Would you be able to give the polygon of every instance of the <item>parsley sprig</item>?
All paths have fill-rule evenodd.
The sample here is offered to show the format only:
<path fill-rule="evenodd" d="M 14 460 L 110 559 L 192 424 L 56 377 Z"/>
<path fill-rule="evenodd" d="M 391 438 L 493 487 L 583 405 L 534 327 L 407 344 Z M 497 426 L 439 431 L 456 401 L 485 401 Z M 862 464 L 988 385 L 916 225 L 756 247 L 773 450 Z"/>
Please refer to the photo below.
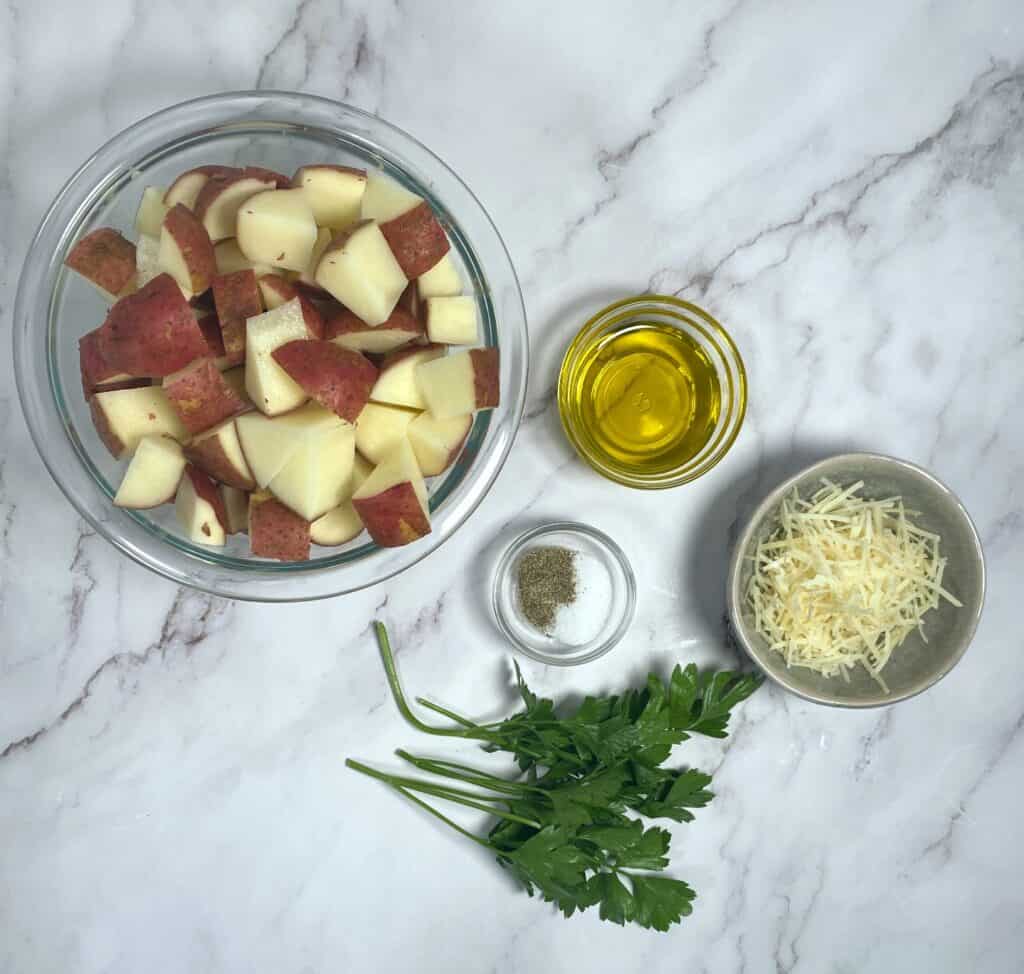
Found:
<path fill-rule="evenodd" d="M 683 881 L 657 874 L 669 865 L 670 832 L 658 826 L 646 827 L 640 818 L 690 822 L 695 810 L 711 802 L 710 776 L 697 770 L 663 768 L 674 747 L 694 734 L 724 738 L 731 710 L 759 687 L 761 677 L 727 671 L 700 673 L 694 664 L 675 668 L 667 682 L 651 673 L 644 688 L 613 696 L 585 698 L 574 711 L 559 714 L 553 702 L 530 691 L 517 664 L 514 671 L 524 708 L 505 720 L 481 724 L 419 697 L 417 703 L 451 722 L 443 727 L 426 723 L 414 714 L 402 690 L 386 629 L 379 621 L 375 630 L 393 698 L 406 721 L 425 733 L 479 741 L 485 751 L 511 753 L 523 774 L 513 781 L 469 765 L 397 751 L 398 757 L 430 778 L 387 774 L 350 759 L 347 766 L 383 782 L 478 845 L 491 850 L 527 891 L 555 904 L 567 916 L 596 905 L 602 919 L 664 931 L 691 912 L 695 892 Z M 486 837 L 478 836 L 454 822 L 426 798 L 432 798 L 485 812 L 496 821 Z"/>

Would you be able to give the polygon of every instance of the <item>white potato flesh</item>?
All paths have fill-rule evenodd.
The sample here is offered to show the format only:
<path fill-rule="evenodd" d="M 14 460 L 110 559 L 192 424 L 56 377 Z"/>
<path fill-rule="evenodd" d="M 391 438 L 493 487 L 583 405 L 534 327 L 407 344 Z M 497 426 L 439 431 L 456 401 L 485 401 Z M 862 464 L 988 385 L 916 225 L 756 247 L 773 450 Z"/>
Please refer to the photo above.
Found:
<path fill-rule="evenodd" d="M 371 402 L 364 407 L 356 421 L 356 447 L 363 456 L 373 463 L 380 463 L 406 436 L 407 428 L 416 416 L 414 412 L 396 407 Z"/>
<path fill-rule="evenodd" d="M 462 287 L 462 281 L 450 254 L 445 254 L 438 263 L 417 278 L 417 291 L 421 300 L 426 300 L 433 297 L 443 297 L 461 295 Z"/>
<path fill-rule="evenodd" d="M 169 209 L 164 201 L 165 189 L 161 187 L 150 186 L 145 188 L 135 217 L 135 229 L 138 234 L 153 237 L 159 237 L 164 218 Z"/>
<path fill-rule="evenodd" d="M 235 423 L 240 443 L 253 478 L 261 488 L 265 488 L 309 437 L 317 437 L 347 424 L 332 412 L 314 403 L 310 403 L 282 416 L 270 418 L 254 412 L 237 417 Z"/>
<path fill-rule="evenodd" d="M 476 302 L 471 296 L 446 296 L 426 299 L 426 313 L 427 331 L 430 342 L 455 345 L 475 345 L 479 340 L 479 327 Z"/>
<path fill-rule="evenodd" d="M 373 220 L 379 223 L 385 223 L 411 210 L 423 202 L 422 198 L 403 187 L 391 178 L 380 173 L 370 172 L 367 177 L 365 190 L 362 200 L 361 214 L 363 219 Z"/>
<path fill-rule="evenodd" d="M 277 415 L 291 410 L 305 402 L 308 397 L 302 388 L 273 359 L 272 352 L 282 345 L 294 340 L 305 339 L 309 337 L 303 312 L 298 297 L 276 308 L 248 319 L 246 325 L 246 349 L 245 376 L 246 390 L 254 405 L 266 415 Z"/>
<path fill-rule="evenodd" d="M 190 541 L 206 545 L 221 546 L 225 545 L 226 535 L 224 525 L 222 525 L 212 504 L 198 495 L 189 476 L 184 476 L 181 480 L 175 501 L 175 510 L 177 518 Z"/>
<path fill-rule="evenodd" d="M 384 323 L 391 314 L 408 282 L 376 222 L 367 222 L 359 225 L 336 244 L 332 243 L 324 253 L 314 275 L 316 283 L 334 297 L 368 325 L 375 326 Z"/>
<path fill-rule="evenodd" d="M 308 521 L 313 521 L 337 506 L 352 493 L 352 479 L 355 451 L 354 430 L 349 424 L 329 431 L 322 436 L 308 437 L 269 484 L 269 489 L 283 503 Z"/>
<path fill-rule="evenodd" d="M 300 168 L 293 179 L 294 185 L 303 191 L 319 226 L 337 230 L 345 229 L 361 219 L 361 206 L 368 179 L 364 172 L 333 166 L 314 166 Z"/>
<path fill-rule="evenodd" d="M 237 241 L 242 254 L 255 263 L 267 264 L 295 271 L 306 271 L 319 235 L 313 213 L 301 189 L 276 189 L 251 195 L 238 209 L 237 222 Z"/>
<path fill-rule="evenodd" d="M 186 462 L 181 446 L 175 441 L 163 436 L 148 435 L 141 438 L 114 499 L 115 506 L 133 509 L 146 509 L 155 507 L 174 499 Z"/>

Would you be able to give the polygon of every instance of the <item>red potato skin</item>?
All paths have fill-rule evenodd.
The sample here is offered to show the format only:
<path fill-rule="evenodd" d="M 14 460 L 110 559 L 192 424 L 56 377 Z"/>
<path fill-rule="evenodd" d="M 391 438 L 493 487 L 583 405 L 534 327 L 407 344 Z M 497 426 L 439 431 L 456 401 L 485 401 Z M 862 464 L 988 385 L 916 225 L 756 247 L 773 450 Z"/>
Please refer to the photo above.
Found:
<path fill-rule="evenodd" d="M 272 352 L 273 358 L 292 379 L 320 404 L 348 422 L 353 423 L 369 400 L 370 392 L 377 378 L 378 370 L 361 354 L 323 340 L 298 340 L 284 344 Z"/>
<path fill-rule="evenodd" d="M 347 334 L 367 332 L 378 330 L 400 330 L 409 332 L 411 342 L 424 336 L 424 325 L 414 316 L 401 307 L 397 307 L 382 325 L 371 327 L 346 308 L 328 318 L 325 324 L 324 336 L 328 341 Z"/>
<path fill-rule="evenodd" d="M 274 292 L 279 295 L 281 303 L 286 303 L 294 298 L 298 297 L 298 292 L 294 285 L 283 277 L 276 274 L 266 274 L 259 277 L 257 283 L 260 288 L 265 288 Z"/>
<path fill-rule="evenodd" d="M 217 165 L 204 165 L 189 170 L 180 174 L 171 184 L 168 188 L 165 198 L 172 194 L 181 181 L 197 173 L 200 173 L 208 178 L 214 175 L 227 175 L 240 171 L 232 167 Z"/>
<path fill-rule="evenodd" d="M 398 547 L 410 543 L 432 532 L 429 519 L 422 509 L 412 484 L 407 481 L 395 485 L 380 493 L 363 499 L 353 499 L 352 504 L 362 520 L 373 541 L 382 547 Z"/>
<path fill-rule="evenodd" d="M 99 228 L 86 235 L 73 247 L 65 260 L 65 265 L 112 295 L 118 295 L 135 280 L 135 245 L 112 228 Z"/>
<path fill-rule="evenodd" d="M 246 491 L 254 491 L 257 485 L 254 480 L 240 475 L 236 469 L 228 460 L 216 435 L 193 441 L 184 451 L 186 458 L 197 467 L 219 482 Z"/>
<path fill-rule="evenodd" d="M 90 398 L 104 382 L 122 374 L 119 370 L 111 368 L 103 356 L 100 347 L 101 342 L 100 329 L 96 329 L 79 338 L 80 369 L 83 392 L 86 399 Z"/>
<path fill-rule="evenodd" d="M 134 377 L 164 377 L 177 371 L 195 359 L 207 354 L 208 346 L 193 311 L 173 278 L 167 274 L 161 274 L 137 291 L 117 301 L 110 310 L 100 332 L 99 351 L 110 367 Z"/>
<path fill-rule="evenodd" d="M 252 495 L 250 499 L 249 526 L 251 553 L 256 556 L 285 561 L 305 561 L 309 559 L 310 545 L 310 524 L 278 501 L 268 495 Z"/>
<path fill-rule="evenodd" d="M 186 464 L 184 474 L 189 478 L 198 497 L 211 505 L 221 526 L 227 531 L 228 525 L 227 513 L 221 496 L 216 486 L 207 474 L 190 464 Z"/>
<path fill-rule="evenodd" d="M 203 225 L 191 211 L 179 202 L 168 211 L 164 219 L 164 227 L 177 245 L 189 270 L 191 290 L 196 294 L 201 294 L 208 289 L 217 272 L 214 249 L 208 233 Z"/>
<path fill-rule="evenodd" d="M 224 172 L 216 172 L 210 175 L 207 181 L 199 191 L 194 208 L 194 212 L 197 219 L 202 222 L 210 206 L 225 188 L 234 183 L 244 179 L 256 179 L 262 181 L 267 189 L 276 188 L 276 181 L 280 174 L 276 174 L 268 170 L 260 170 L 256 172 L 251 169 L 229 169 Z"/>
<path fill-rule="evenodd" d="M 298 294 L 300 304 L 308 333 L 312 339 L 318 340 L 323 339 L 325 327 L 324 319 L 319 310 L 312 300 L 303 294 Z"/>
<path fill-rule="evenodd" d="M 499 353 L 497 348 L 485 348 L 481 349 L 473 349 L 469 352 L 473 364 L 476 406 L 478 409 L 493 408 L 499 406 L 500 396 L 500 380 Z"/>
<path fill-rule="evenodd" d="M 413 280 L 430 269 L 448 252 L 450 245 L 446 235 L 428 203 L 424 201 L 405 213 L 380 225 L 380 229 L 407 278 Z"/>
<path fill-rule="evenodd" d="M 240 364 L 245 359 L 245 328 L 247 319 L 262 313 L 264 309 L 255 273 L 250 269 L 214 277 L 212 284 L 213 298 L 221 324 L 221 332 L 225 354 L 230 364 Z"/>
<path fill-rule="evenodd" d="M 207 344 L 210 356 L 216 359 L 225 356 L 225 350 L 220 323 L 216 314 L 212 313 L 197 318 L 197 322 Z"/>
<path fill-rule="evenodd" d="M 226 381 L 210 357 L 205 357 L 194 361 L 184 368 L 166 378 L 163 385 L 167 398 L 189 433 L 195 435 L 249 409 L 249 404 L 244 401 Z"/>

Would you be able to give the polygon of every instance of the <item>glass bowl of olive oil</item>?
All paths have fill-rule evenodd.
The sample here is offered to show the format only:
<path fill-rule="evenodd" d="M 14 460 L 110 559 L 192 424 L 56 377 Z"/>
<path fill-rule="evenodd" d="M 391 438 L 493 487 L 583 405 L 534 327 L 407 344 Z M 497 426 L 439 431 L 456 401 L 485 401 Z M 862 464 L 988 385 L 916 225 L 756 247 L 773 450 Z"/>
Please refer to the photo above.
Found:
<path fill-rule="evenodd" d="M 606 478 L 634 488 L 659 489 L 685 484 L 707 472 L 723 458 L 739 434 L 746 408 L 747 389 L 745 369 L 737 347 L 721 325 L 701 308 L 673 296 L 646 295 L 615 302 L 585 323 L 565 354 L 559 377 L 557 400 L 566 436 L 583 459 Z"/>

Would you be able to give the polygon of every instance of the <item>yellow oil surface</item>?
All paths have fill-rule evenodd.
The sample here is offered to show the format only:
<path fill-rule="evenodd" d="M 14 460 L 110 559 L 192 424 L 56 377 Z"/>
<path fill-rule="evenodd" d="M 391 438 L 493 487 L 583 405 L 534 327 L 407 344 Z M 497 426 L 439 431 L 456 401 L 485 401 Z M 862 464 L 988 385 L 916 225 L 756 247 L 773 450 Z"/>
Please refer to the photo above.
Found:
<path fill-rule="evenodd" d="M 654 474 L 675 469 L 693 458 L 705 446 L 714 431 L 721 404 L 721 391 L 715 367 L 695 340 L 677 328 L 657 324 L 633 323 L 621 331 L 596 337 L 588 348 L 583 349 L 570 378 L 567 393 L 593 448 L 604 454 L 613 464 L 640 474 Z"/>

